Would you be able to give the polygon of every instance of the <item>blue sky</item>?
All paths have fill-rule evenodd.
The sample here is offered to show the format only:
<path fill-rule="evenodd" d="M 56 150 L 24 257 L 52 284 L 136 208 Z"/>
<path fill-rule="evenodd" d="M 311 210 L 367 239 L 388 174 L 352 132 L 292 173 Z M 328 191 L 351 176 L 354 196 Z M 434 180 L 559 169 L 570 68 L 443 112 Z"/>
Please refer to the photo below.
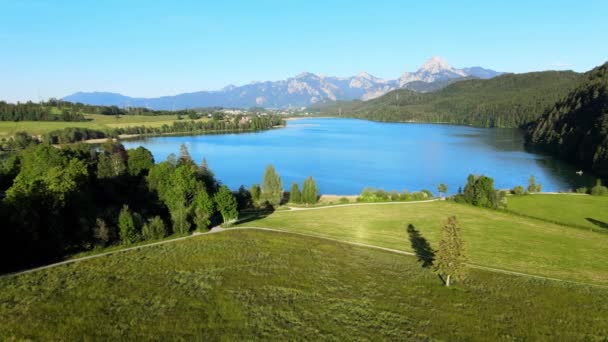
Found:
<path fill-rule="evenodd" d="M 385 78 L 395 78 L 405 71 L 415 71 L 429 56 L 440 55 L 455 67 L 479 65 L 501 71 L 522 72 L 551 69 L 569 69 L 585 71 L 608 60 L 608 1 L 387 1 L 296 0 L 222 1 L 83 0 L 75 1 L 0 0 L 0 98 L 11 102 L 64 96 L 77 91 L 111 91 L 133 96 L 149 97 L 220 88 L 229 84 L 239 85 L 255 80 L 278 80 L 306 71 L 338 76 L 347 76 L 363 71 Z"/>

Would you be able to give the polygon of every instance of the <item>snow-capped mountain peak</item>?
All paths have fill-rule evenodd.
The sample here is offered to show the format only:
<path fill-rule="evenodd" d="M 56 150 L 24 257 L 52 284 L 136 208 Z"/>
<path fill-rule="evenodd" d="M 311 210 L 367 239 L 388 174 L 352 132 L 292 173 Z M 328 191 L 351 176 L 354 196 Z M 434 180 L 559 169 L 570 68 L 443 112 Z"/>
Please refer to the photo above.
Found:
<path fill-rule="evenodd" d="M 442 58 L 438 56 L 433 56 L 424 63 L 418 71 L 418 72 L 423 71 L 434 73 L 437 73 L 443 70 L 453 70 L 453 68 Z"/>

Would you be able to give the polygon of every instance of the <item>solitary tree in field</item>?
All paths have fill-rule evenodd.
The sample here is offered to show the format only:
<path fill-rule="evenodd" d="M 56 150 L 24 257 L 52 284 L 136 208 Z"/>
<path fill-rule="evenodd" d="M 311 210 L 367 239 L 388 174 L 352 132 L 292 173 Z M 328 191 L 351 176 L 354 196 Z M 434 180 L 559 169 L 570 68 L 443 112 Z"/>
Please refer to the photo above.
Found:
<path fill-rule="evenodd" d="M 438 191 L 441 198 L 442 196 L 446 194 L 448 190 L 447 185 L 446 185 L 443 183 L 442 183 L 438 185 Z"/>
<path fill-rule="evenodd" d="M 268 165 L 265 172 L 261 189 L 261 199 L 267 202 L 276 207 L 280 204 L 283 194 L 283 190 L 281 178 L 279 176 L 272 165 Z"/>
<path fill-rule="evenodd" d="M 291 187 L 290 193 L 289 202 L 294 203 L 301 203 L 302 199 L 302 195 L 301 193 L 297 182 L 294 182 Z"/>
<path fill-rule="evenodd" d="M 435 262 L 435 271 L 445 279 L 445 284 L 449 287 L 453 279 L 460 280 L 464 278 L 466 270 L 465 264 L 466 260 L 464 249 L 463 241 L 460 234 L 460 230 L 455 216 L 450 216 L 441 233 L 441 239 L 439 243 L 439 248 L 436 253 Z"/>

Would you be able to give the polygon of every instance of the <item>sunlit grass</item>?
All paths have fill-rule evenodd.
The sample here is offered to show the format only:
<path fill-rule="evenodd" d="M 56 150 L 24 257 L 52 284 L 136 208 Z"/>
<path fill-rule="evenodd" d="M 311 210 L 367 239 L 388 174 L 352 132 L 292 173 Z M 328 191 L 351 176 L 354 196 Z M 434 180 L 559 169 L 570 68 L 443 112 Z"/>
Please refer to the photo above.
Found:
<path fill-rule="evenodd" d="M 318 239 L 279 233 L 235 230 L 223 233 L 197 237 L 165 245 L 121 253 L 24 275 L 0 279 L 0 337 L 5 340 L 176 340 L 289 340 L 297 338 L 304 340 L 500 340 L 600 340 L 608 334 L 608 322 L 605 318 L 605 309 L 608 305 L 608 290 L 569 285 L 472 270 L 467 281 L 447 289 L 430 270 L 421 268 L 413 257 Z"/>
<path fill-rule="evenodd" d="M 243 223 L 244 226 L 266 227 L 316 235 L 412 252 L 406 230 L 407 224 L 413 224 L 436 249 L 441 226 L 449 216 L 456 216 L 461 226 L 469 258 L 471 263 L 555 278 L 608 285 L 608 234 L 559 225 L 502 212 L 448 202 L 433 202 L 427 203 L 393 204 L 365 206 L 350 206 L 304 211 L 277 211 L 264 219 Z"/>

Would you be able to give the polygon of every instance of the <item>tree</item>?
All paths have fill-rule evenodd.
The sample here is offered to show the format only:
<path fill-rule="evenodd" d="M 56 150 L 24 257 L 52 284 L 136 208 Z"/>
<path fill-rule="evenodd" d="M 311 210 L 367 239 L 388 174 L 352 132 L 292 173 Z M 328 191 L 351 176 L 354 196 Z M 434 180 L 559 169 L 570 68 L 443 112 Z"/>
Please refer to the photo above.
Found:
<path fill-rule="evenodd" d="M 235 198 L 229 188 L 225 186 L 221 186 L 216 194 L 214 198 L 218 209 L 222 216 L 224 223 L 236 219 L 238 215 L 237 206 L 237 202 Z"/>
<path fill-rule="evenodd" d="M 191 156 L 186 145 L 181 143 L 179 156 L 178 161 L 178 163 L 183 164 L 189 164 L 193 163 Z"/>
<path fill-rule="evenodd" d="M 123 244 L 130 244 L 136 242 L 139 238 L 137 230 L 135 224 L 133 216 L 130 211 L 128 205 L 123 205 L 119 215 L 118 224 L 119 226 L 120 238 Z"/>
<path fill-rule="evenodd" d="M 480 176 L 469 175 L 467 179 L 467 183 L 462 193 L 459 193 L 455 198 L 457 202 L 462 202 L 472 204 L 472 205 L 490 208 L 498 208 L 504 205 L 504 193 L 496 191 L 494 187 L 493 179 L 482 175 Z"/>
<path fill-rule="evenodd" d="M 444 197 L 442 196 L 447 193 L 448 189 L 447 185 L 446 185 L 443 183 L 442 183 L 438 185 L 438 190 L 440 197 Z"/>
<path fill-rule="evenodd" d="M 106 153 L 102 153 L 98 155 L 96 175 L 98 179 L 105 179 L 114 177 L 114 170 L 113 170 L 110 158 Z"/>
<path fill-rule="evenodd" d="M 144 240 L 154 240 L 161 239 L 165 237 L 167 233 L 165 225 L 163 221 L 158 215 L 153 218 L 149 219 L 147 223 L 143 225 L 142 230 L 142 235 Z"/>
<path fill-rule="evenodd" d="M 250 191 L 251 197 L 252 200 L 255 205 L 259 205 L 259 204 L 261 197 L 261 190 L 259 185 L 257 184 L 253 184 L 255 185 L 252 185 L 249 191 Z"/>
<path fill-rule="evenodd" d="M 280 204 L 283 194 L 282 182 L 279 176 L 272 165 L 268 165 L 265 172 L 261 189 L 261 199 L 276 207 Z"/>
<path fill-rule="evenodd" d="M 294 203 L 301 203 L 302 199 L 302 195 L 299 189 L 298 183 L 296 182 L 294 182 L 291 187 L 290 193 L 289 202 Z"/>
<path fill-rule="evenodd" d="M 318 190 L 315 182 L 314 179 L 310 176 L 305 180 L 303 184 L 302 195 L 302 202 L 303 202 L 308 205 L 309 204 L 314 204 L 318 202 Z"/>
<path fill-rule="evenodd" d="M 466 260 L 463 240 L 462 240 L 456 217 L 452 216 L 448 218 L 448 219 L 441 232 L 441 239 L 439 242 L 439 248 L 436 253 L 435 262 L 435 271 L 440 275 L 445 278 L 445 285 L 449 287 L 453 279 L 456 280 L 463 280 L 466 274 Z"/>
<path fill-rule="evenodd" d="M 200 230 L 204 230 L 208 228 L 210 223 L 210 219 L 213 214 L 215 210 L 215 204 L 213 200 L 205 189 L 200 189 L 196 195 L 193 202 L 194 214 L 194 222 L 196 229 Z"/>
<path fill-rule="evenodd" d="M 531 175 L 528 181 L 528 189 L 527 187 L 528 192 L 532 193 L 535 192 L 540 192 L 542 189 L 542 185 L 538 184 L 536 184 L 535 177 L 532 175 Z"/>
<path fill-rule="evenodd" d="M 152 166 L 154 166 L 154 159 L 152 153 L 144 147 L 141 146 L 135 149 L 131 149 L 127 151 L 128 155 L 128 164 L 127 168 L 130 175 L 134 176 L 138 176 L 142 174 L 147 173 Z"/>

